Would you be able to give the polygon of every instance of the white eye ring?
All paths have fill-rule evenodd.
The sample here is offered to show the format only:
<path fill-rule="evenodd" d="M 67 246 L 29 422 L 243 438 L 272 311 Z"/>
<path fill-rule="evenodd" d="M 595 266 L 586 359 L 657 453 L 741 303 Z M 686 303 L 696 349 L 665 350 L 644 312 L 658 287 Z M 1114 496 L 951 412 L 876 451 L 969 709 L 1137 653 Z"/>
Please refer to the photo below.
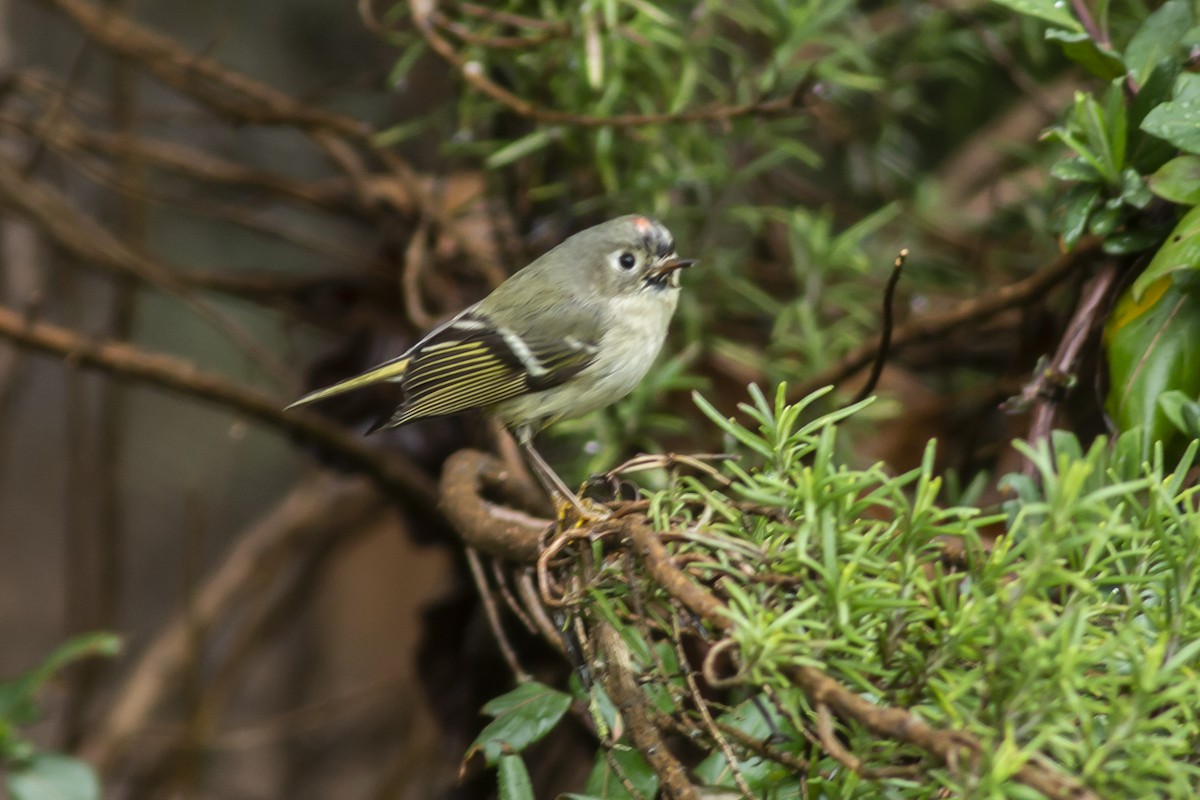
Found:
<path fill-rule="evenodd" d="M 637 259 L 635 255 L 628 251 L 623 251 L 616 257 L 615 265 L 619 268 L 625 271 L 633 269 L 637 264 Z"/>

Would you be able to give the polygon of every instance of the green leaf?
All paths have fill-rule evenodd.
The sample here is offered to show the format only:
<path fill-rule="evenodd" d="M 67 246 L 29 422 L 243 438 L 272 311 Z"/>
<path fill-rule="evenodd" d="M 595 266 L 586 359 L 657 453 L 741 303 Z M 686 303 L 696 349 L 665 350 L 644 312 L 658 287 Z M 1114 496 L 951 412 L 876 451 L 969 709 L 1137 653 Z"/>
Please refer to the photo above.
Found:
<path fill-rule="evenodd" d="M 1131 287 L 1133 300 L 1141 300 L 1147 287 L 1164 277 L 1178 271 L 1200 269 L 1200 206 L 1195 206 L 1181 219 L 1144 271 L 1135 281 Z"/>
<path fill-rule="evenodd" d="M 488 168 L 493 169 L 504 166 L 530 155 L 548 146 L 560 138 L 561 132 L 558 126 L 538 129 L 508 144 L 486 158 L 485 163 Z"/>
<path fill-rule="evenodd" d="M 1120 225 L 1123 219 L 1123 214 L 1120 209 L 1108 208 L 1106 207 L 1093 214 L 1089 223 L 1089 232 L 1098 236 L 1105 236 L 1116 230 Z"/>
<path fill-rule="evenodd" d="M 1110 255 L 1127 255 L 1140 252 L 1159 245 L 1165 232 L 1159 228 L 1153 228 L 1112 234 L 1105 238 L 1102 244 L 1103 252 Z"/>
<path fill-rule="evenodd" d="M 1200 298 L 1174 284 L 1166 275 L 1147 287 L 1141 299 L 1136 299 L 1132 287 L 1123 294 L 1106 326 L 1104 340 L 1111 384 L 1105 406 L 1120 431 L 1141 430 L 1143 457 L 1147 457 L 1155 441 L 1178 445 L 1180 436 L 1157 400 L 1166 392 L 1179 391 L 1190 397 L 1200 396 L 1200 349 L 1194 345 L 1200 340 Z"/>
<path fill-rule="evenodd" d="M 1141 174 L 1151 173 L 1176 155 L 1176 148 L 1169 142 L 1144 130 L 1141 126 L 1147 114 L 1171 97 L 1171 92 L 1180 71 L 1180 64 L 1174 60 L 1164 60 L 1158 64 L 1129 104 L 1127 113 L 1130 136 L 1130 164 Z"/>
<path fill-rule="evenodd" d="M 1064 181 L 1093 182 L 1100 182 L 1100 176 L 1093 166 L 1081 158 L 1076 157 L 1061 160 L 1055 163 L 1051 168 L 1050 172 L 1053 177 Z"/>
<path fill-rule="evenodd" d="M 1160 408 L 1170 422 L 1189 439 L 1195 439 L 1200 438 L 1200 403 L 1180 390 L 1171 390 L 1160 396 L 1158 400 Z"/>
<path fill-rule="evenodd" d="M 1093 209 L 1100 203 L 1100 189 L 1093 185 L 1083 185 L 1068 193 L 1062 223 L 1062 237 L 1065 246 L 1069 249 L 1075 245 L 1086 231 L 1089 217 Z"/>
<path fill-rule="evenodd" d="M 503 755 L 499 762 L 498 778 L 499 800 L 535 800 L 531 779 L 521 757 L 516 755 Z"/>
<path fill-rule="evenodd" d="M 0 720 L 7 720 L 16 724 L 25 724 L 37 718 L 37 711 L 33 701 L 34 694 L 59 671 L 71 663 L 92 656 L 113 656 L 120 651 L 120 638 L 113 634 L 98 632 L 79 635 L 65 642 L 55 649 L 41 664 L 12 680 L 0 682 Z"/>
<path fill-rule="evenodd" d="M 1122 173 L 1121 200 L 1128 205 L 1141 209 L 1145 209 L 1154 198 L 1148 187 L 1145 180 L 1134 168 L 1126 168 Z"/>
<path fill-rule="evenodd" d="M 1175 84 L 1174 99 L 1151 109 L 1141 124 L 1141 128 L 1151 134 L 1165 140 L 1190 153 L 1200 153 L 1200 74 L 1185 73 L 1178 76 Z"/>
<path fill-rule="evenodd" d="M 1125 74 L 1125 66 L 1118 54 L 1110 49 L 1100 47 L 1086 32 L 1051 29 L 1046 32 L 1045 39 L 1058 42 L 1067 58 L 1083 67 L 1091 73 L 1106 81 L 1110 81 Z"/>
<path fill-rule="evenodd" d="M 1133 36 L 1126 48 L 1124 60 L 1126 68 L 1134 77 L 1139 86 L 1143 84 L 1157 64 L 1164 59 L 1178 60 L 1177 52 L 1183 36 L 1193 24 L 1192 12 L 1188 0 L 1169 0 L 1148 16 Z"/>
<path fill-rule="evenodd" d="M 1009 8 L 1023 15 L 1034 17 L 1072 32 L 1083 32 L 1083 27 L 1075 17 L 1069 12 L 1067 3 L 1050 0 L 993 0 L 998 4 Z"/>
<path fill-rule="evenodd" d="M 98 800 L 100 793 L 99 782 L 90 766 L 81 760 L 54 753 L 40 753 L 18 767 L 12 769 L 6 781 L 7 788 L 12 800 Z"/>
<path fill-rule="evenodd" d="M 1131 100 L 1128 113 L 1130 126 L 1139 128 L 1147 113 L 1170 98 L 1177 78 L 1181 70 L 1179 62 L 1174 59 L 1164 59 L 1155 66 L 1137 94 Z"/>
<path fill-rule="evenodd" d="M 634 796 L 625 787 L 610 765 L 604 750 L 599 750 L 597 756 L 582 795 L 565 795 L 574 800 L 584 800 L 588 798 L 595 800 L 633 800 Z M 656 774 L 639 752 L 625 747 L 614 747 L 610 754 L 625 777 L 642 797 L 650 798 L 657 796 L 658 782 Z"/>
<path fill-rule="evenodd" d="M 719 716 L 718 721 L 742 731 L 758 740 L 765 741 L 780 733 L 790 742 L 782 749 L 798 755 L 804 747 L 793 737 L 795 730 L 791 723 L 771 703 L 764 700 L 756 704 L 753 700 L 745 700 L 731 711 Z M 760 796 L 766 796 L 769 789 L 787 796 L 792 794 L 781 788 L 786 784 L 790 787 L 792 774 L 778 763 L 757 757 L 749 757 L 739 760 L 737 767 L 748 784 Z M 711 786 L 735 786 L 728 761 L 723 752 L 715 751 L 694 768 L 697 778 Z"/>
<path fill-rule="evenodd" d="M 512 691 L 494 699 L 484 706 L 483 713 L 495 718 L 481 731 L 464 756 L 464 761 L 469 759 L 481 749 L 488 765 L 495 765 L 502 754 L 522 751 L 525 747 L 541 739 L 555 727 L 570 706 L 571 699 L 569 695 L 536 682 L 530 682 L 521 685 Z"/>
<path fill-rule="evenodd" d="M 1149 189 L 1156 195 L 1172 202 L 1187 205 L 1200 205 L 1200 156 L 1192 155 L 1184 155 L 1173 159 L 1165 164 L 1146 179 Z"/>
<path fill-rule="evenodd" d="M 1076 92 L 1068 128 L 1051 128 L 1046 135 L 1060 140 L 1074 151 L 1100 174 L 1106 183 L 1117 184 L 1120 171 L 1123 167 L 1126 138 L 1126 120 L 1123 106 L 1120 102 L 1112 103 L 1110 91 L 1104 108 L 1092 95 L 1082 92 Z"/>

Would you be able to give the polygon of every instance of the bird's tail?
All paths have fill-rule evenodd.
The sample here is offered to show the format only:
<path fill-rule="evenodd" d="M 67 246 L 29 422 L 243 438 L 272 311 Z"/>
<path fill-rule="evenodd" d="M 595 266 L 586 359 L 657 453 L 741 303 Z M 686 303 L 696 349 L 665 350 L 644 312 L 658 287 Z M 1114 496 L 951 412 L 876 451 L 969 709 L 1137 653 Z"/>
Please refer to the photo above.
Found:
<path fill-rule="evenodd" d="M 410 357 L 401 357 L 384 363 L 370 369 L 358 375 L 324 388 L 312 392 L 304 396 L 287 406 L 286 410 L 347 392 L 380 382 L 395 381 L 402 378 L 410 363 Z"/>

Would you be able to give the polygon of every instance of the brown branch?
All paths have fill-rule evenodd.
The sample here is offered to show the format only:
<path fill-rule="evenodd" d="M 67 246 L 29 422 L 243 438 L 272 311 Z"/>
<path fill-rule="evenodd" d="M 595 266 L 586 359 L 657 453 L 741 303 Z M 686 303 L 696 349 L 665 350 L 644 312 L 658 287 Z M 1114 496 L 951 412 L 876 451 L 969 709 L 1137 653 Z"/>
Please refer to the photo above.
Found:
<path fill-rule="evenodd" d="M 353 138 L 367 135 L 370 126 L 355 119 L 305 105 L 269 85 L 225 68 L 212 59 L 192 54 L 181 48 L 172 39 L 133 22 L 121 14 L 82 0 L 41 0 L 46 4 L 58 9 L 82 29 L 87 37 L 107 49 L 143 66 L 165 83 L 193 97 L 203 104 L 226 115 L 235 114 L 242 122 L 291 125 L 307 130 L 331 130 Z"/>
<path fill-rule="evenodd" d="M 82 261 L 99 266 L 117 275 L 139 279 L 177 298 L 220 331 L 258 363 L 279 384 L 286 386 L 292 382 L 289 373 L 277 358 L 263 348 L 259 340 L 240 325 L 230 320 L 204 299 L 193 296 L 168 269 L 150 257 L 127 245 L 108 230 L 70 203 L 63 194 L 48 185 L 26 179 L 11 161 L 0 157 L 0 204 L 11 208 L 46 234 L 61 248 Z"/>
<path fill-rule="evenodd" d="M 298 485 L 279 505 L 238 540 L 219 567 L 203 582 L 190 608 L 177 614 L 139 655 L 103 717 L 91 726 L 81 750 L 84 757 L 102 772 L 126 754 L 136 734 L 147 726 L 152 715 L 178 683 L 190 659 L 196 630 L 211 630 L 256 586 L 268 582 L 291 563 L 294 555 L 311 550 L 314 543 L 326 539 L 350 540 L 346 533 L 360 528 L 380 509 L 368 484 L 327 473 L 320 473 Z"/>
<path fill-rule="evenodd" d="M 854 721 L 876 735 L 913 745 L 935 756 L 953 770 L 962 757 L 975 757 L 983 751 L 980 741 L 967 732 L 930 726 L 902 708 L 878 705 L 848 689 L 822 670 L 812 667 L 795 667 L 788 676 L 805 694 L 813 707 L 826 706 L 843 719 Z M 673 565 L 669 553 L 656 532 L 643 522 L 630 520 L 624 529 L 654 580 L 673 597 L 722 632 L 732 630 L 733 623 L 721 601 Z M 1013 775 L 1016 780 L 1041 792 L 1054 800 L 1099 800 L 1096 795 L 1073 778 L 1039 765 L 1026 764 Z"/>
<path fill-rule="evenodd" d="M 1082 295 L 1052 358 L 1023 389 L 1021 395 L 1033 408 L 1027 441 L 1032 443 L 1049 438 L 1054 425 L 1058 409 L 1071 387 L 1083 348 L 1092 338 L 1103 319 L 1101 312 L 1108 307 L 1117 278 L 1117 264 L 1111 261 L 1085 285 Z M 1026 457 L 1023 469 L 1024 474 L 1032 476 L 1036 474 L 1036 466 Z"/>
<path fill-rule="evenodd" d="M 1046 268 L 1020 281 L 1000 288 L 984 296 L 962 302 L 946 312 L 923 315 L 895 328 L 892 336 L 891 349 L 893 355 L 910 345 L 943 337 L 960 328 L 985 321 L 1005 311 L 1037 301 L 1048 291 L 1087 262 L 1100 251 L 1100 240 L 1093 237 L 1079 243 L 1073 251 L 1062 255 Z M 838 384 L 870 364 L 880 345 L 877 338 L 862 344 L 841 358 L 838 362 L 804 382 L 788 389 L 789 402 L 794 402 L 825 386 Z"/>
<path fill-rule="evenodd" d="M 603 662 L 604 685 L 626 724 L 633 741 L 659 778 L 667 797 L 676 800 L 700 800 L 700 794 L 690 781 L 682 765 L 670 752 L 652 718 L 649 701 L 637 684 L 631 661 L 632 655 L 618 633 L 611 625 L 602 621 L 596 625 L 596 640 Z"/>
<path fill-rule="evenodd" d="M 440 487 L 441 507 L 446 516 L 465 544 L 498 558 L 517 563 L 532 564 L 537 560 L 542 537 L 553 524 L 550 520 L 539 519 L 523 512 L 495 504 L 483 498 L 484 485 L 514 489 L 510 474 L 496 458 L 475 450 L 460 450 L 445 461 Z"/>
<path fill-rule="evenodd" d="M 483 569 L 478 551 L 471 547 L 466 547 L 465 552 L 472 577 L 480 596 L 489 626 L 505 660 L 518 683 L 525 683 L 532 680 L 532 676 L 522 667 L 516 651 L 504 630 L 499 611 Z"/>
<path fill-rule="evenodd" d="M 15 114 L 0 114 L 0 123 L 42 140 L 59 152 L 79 151 L 116 159 L 136 158 L 144 166 L 179 175 L 194 181 L 254 191 L 328 211 L 346 211 L 354 206 L 354 198 L 349 182 L 343 176 L 314 181 L 299 180 L 218 157 L 204 150 L 177 143 L 92 130 L 65 120 L 60 120 L 52 127 L 46 128 Z"/>
<path fill-rule="evenodd" d="M 395 455 L 379 451 L 351 432 L 313 412 L 301 410 L 285 412 L 277 399 L 232 383 L 220 376 L 202 371 L 189 362 L 170 356 L 147 352 L 125 343 L 93 342 L 67 329 L 41 322 L 29 322 L 12 309 L 0 307 L 0 336 L 21 346 L 58 356 L 71 366 L 100 369 L 117 377 L 139 381 L 212 402 L 305 439 L 337 453 L 377 483 L 384 492 L 425 514 L 436 515 L 436 486 L 422 471 Z"/>
<path fill-rule="evenodd" d="M 291 126 L 307 132 L 356 186 L 358 202 L 365 208 L 374 208 L 381 203 L 395 207 L 395 197 L 402 196 L 405 205 L 412 203 L 459 247 L 473 267 L 494 286 L 504 279 L 504 274 L 471 237 L 458 226 L 425 185 L 426 181 L 395 153 L 374 143 L 375 130 L 368 123 L 330 111 L 312 108 L 270 86 L 229 69 L 212 59 L 190 52 L 175 41 L 110 10 L 102 9 L 86 0 L 40 0 L 64 13 L 92 40 L 118 56 L 140 64 L 165 83 L 222 117 L 239 122 Z M 360 146 L 386 167 L 386 176 L 371 174 L 354 149 Z"/>
<path fill-rule="evenodd" d="M 866 399 L 874 390 L 887 360 L 894 326 L 894 303 L 896 290 L 909 252 L 907 248 L 902 248 L 894 260 L 893 269 L 886 284 L 882 308 L 881 330 L 878 349 L 867 379 L 850 404 L 856 404 Z"/>

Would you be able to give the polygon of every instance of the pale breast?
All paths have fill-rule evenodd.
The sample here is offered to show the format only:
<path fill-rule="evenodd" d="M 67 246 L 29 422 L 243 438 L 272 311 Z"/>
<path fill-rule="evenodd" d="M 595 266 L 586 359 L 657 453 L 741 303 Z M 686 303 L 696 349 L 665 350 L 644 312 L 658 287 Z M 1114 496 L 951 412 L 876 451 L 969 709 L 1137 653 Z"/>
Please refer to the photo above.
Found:
<path fill-rule="evenodd" d="M 641 292 L 613 301 L 613 319 L 622 321 L 611 325 L 601 341 L 596 359 L 591 365 L 561 386 L 501 403 L 495 411 L 508 424 L 515 427 L 538 417 L 548 422 L 559 418 L 579 416 L 610 405 L 628 394 L 645 376 L 661 348 L 678 300 L 679 289 L 672 287 Z"/>

